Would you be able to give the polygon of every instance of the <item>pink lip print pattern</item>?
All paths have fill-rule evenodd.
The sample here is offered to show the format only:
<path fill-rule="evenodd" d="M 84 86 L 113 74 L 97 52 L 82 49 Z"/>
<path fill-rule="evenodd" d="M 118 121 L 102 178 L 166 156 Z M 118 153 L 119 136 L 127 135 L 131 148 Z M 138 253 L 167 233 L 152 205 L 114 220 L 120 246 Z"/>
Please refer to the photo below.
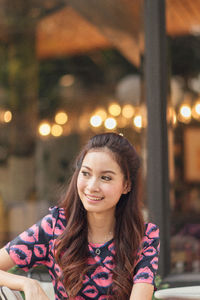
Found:
<path fill-rule="evenodd" d="M 108 269 L 112 270 L 114 267 L 113 256 L 108 256 L 104 259 L 103 263 Z"/>
<path fill-rule="evenodd" d="M 39 228 L 35 225 L 34 225 L 28 230 L 30 231 L 27 231 L 23 232 L 20 236 L 20 238 L 26 242 L 27 243 L 34 243 L 38 240 L 39 236 L 38 237 L 39 232 Z"/>
<path fill-rule="evenodd" d="M 48 269 L 54 285 L 55 295 L 56 300 L 61 300 L 69 299 L 61 280 L 58 280 L 62 274 L 60 267 L 56 264 L 54 256 L 54 245 L 57 237 L 62 234 L 66 226 L 67 222 L 62 208 L 55 207 L 50 209 L 50 214 L 46 216 L 40 221 L 27 230 L 12 241 L 6 245 L 6 249 L 16 264 L 26 271 L 35 266 L 40 265 L 46 265 Z M 84 278 L 82 287 L 78 294 L 73 300 L 82 300 L 86 299 L 99 300 L 104 300 L 108 299 L 108 293 L 111 289 L 112 281 L 112 271 L 115 266 L 114 263 L 115 248 L 114 241 L 112 240 L 97 247 L 101 249 L 101 254 L 97 255 L 95 252 L 95 244 L 88 244 L 88 263 L 91 267 L 90 269 Z M 144 282 L 154 284 L 154 279 L 158 264 L 159 242 L 159 232 L 157 227 L 153 224 L 149 223 L 146 227 L 145 235 L 137 255 L 133 277 L 133 283 L 138 282 Z"/>
<path fill-rule="evenodd" d="M 29 270 L 26 267 L 27 264 L 28 266 L 31 262 L 32 256 L 32 251 L 28 249 L 29 248 L 25 245 L 19 245 L 15 247 L 12 247 L 11 252 L 11 256 L 18 266 L 19 265 L 21 268 L 25 268 L 25 270 Z"/>
<path fill-rule="evenodd" d="M 88 285 L 88 287 L 87 285 L 83 291 L 84 295 L 90 299 L 93 298 L 91 299 L 95 299 L 97 297 L 98 293 L 98 291 L 96 287 L 91 285 Z"/>
<path fill-rule="evenodd" d="M 112 274 L 107 268 L 100 266 L 98 267 L 97 267 L 95 271 L 91 276 L 91 277 L 96 284 L 101 286 L 104 287 L 109 287 L 112 283 Z"/>

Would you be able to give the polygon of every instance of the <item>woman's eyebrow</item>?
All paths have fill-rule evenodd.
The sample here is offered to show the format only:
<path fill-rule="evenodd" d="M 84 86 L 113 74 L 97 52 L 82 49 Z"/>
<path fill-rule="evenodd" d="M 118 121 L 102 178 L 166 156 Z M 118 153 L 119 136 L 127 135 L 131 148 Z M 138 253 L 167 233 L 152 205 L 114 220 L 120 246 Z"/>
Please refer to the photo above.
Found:
<path fill-rule="evenodd" d="M 101 171 L 102 174 L 109 173 L 116 175 L 116 172 L 115 172 L 111 170 L 105 170 Z M 82 164 L 82 168 L 85 168 L 91 171 L 92 171 L 92 170 L 89 166 L 83 165 Z"/>
<path fill-rule="evenodd" d="M 115 175 L 116 173 L 114 171 L 110 170 L 106 170 L 101 172 L 104 174 L 105 173 L 110 173 Z"/>
<path fill-rule="evenodd" d="M 91 168 L 87 166 L 83 165 L 82 164 L 82 168 L 87 168 L 85 169 L 91 170 Z"/>

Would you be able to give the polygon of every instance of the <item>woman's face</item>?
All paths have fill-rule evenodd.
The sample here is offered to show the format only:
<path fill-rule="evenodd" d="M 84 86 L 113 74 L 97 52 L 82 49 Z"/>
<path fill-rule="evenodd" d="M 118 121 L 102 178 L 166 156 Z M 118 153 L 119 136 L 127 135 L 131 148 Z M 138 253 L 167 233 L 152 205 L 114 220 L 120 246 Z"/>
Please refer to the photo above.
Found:
<path fill-rule="evenodd" d="M 124 176 L 118 164 L 114 159 L 110 151 L 106 149 L 107 150 L 92 150 L 88 152 L 83 160 L 81 168 L 78 176 L 77 183 L 77 187 L 79 196 L 85 209 L 89 212 L 102 213 L 109 212 L 113 213 L 118 202 L 122 194 L 126 194 L 128 191 L 128 186 L 124 179 Z"/>

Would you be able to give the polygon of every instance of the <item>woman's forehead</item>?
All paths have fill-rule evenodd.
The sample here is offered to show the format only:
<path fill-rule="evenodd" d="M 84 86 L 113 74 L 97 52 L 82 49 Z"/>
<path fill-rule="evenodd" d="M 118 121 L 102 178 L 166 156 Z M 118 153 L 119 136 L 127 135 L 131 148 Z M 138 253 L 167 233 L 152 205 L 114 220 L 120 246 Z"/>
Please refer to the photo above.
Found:
<path fill-rule="evenodd" d="M 113 163 L 118 165 L 118 163 L 114 154 L 108 149 L 97 149 L 95 148 L 94 150 L 92 149 L 86 153 L 86 154 L 83 160 L 82 164 L 86 161 L 91 161 L 95 162 L 95 160 L 98 162 L 103 161 L 107 163 Z"/>

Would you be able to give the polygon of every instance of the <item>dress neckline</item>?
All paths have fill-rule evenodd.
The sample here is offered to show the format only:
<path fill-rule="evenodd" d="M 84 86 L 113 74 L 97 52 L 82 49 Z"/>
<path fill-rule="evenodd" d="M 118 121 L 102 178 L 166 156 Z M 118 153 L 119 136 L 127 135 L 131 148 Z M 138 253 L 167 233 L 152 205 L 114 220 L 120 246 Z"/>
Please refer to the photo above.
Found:
<path fill-rule="evenodd" d="M 94 248 L 101 248 L 107 246 L 107 245 L 112 243 L 114 240 L 114 238 L 113 238 L 108 241 L 104 243 L 96 243 L 88 242 L 88 244 Z"/>

